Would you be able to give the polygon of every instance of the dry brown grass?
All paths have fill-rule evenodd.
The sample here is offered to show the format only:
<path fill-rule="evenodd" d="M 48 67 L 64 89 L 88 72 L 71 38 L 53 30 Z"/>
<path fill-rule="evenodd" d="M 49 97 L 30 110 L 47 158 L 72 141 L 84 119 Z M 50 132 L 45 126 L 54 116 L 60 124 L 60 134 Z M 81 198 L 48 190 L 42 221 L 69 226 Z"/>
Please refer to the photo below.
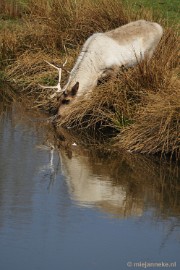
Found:
<path fill-rule="evenodd" d="M 30 19 L 35 19 L 37 23 L 39 20 L 51 30 L 51 32 L 47 33 L 47 39 L 53 37 L 52 39 L 53 43 L 55 41 L 58 48 L 62 49 L 66 46 L 74 47 L 78 45 L 83 43 L 86 38 L 93 33 L 99 31 L 105 31 L 108 29 L 124 24 L 128 22 L 128 16 L 122 6 L 120 2 L 116 0 L 110 5 L 108 1 L 104 0 L 93 1 L 91 0 L 84 1 L 82 0 L 78 1 L 66 0 L 40 1 L 31 0 L 31 6 L 35 7 L 32 9 Z"/>
<path fill-rule="evenodd" d="M 22 15 L 23 10 L 22 5 L 19 4 L 19 1 L 11 0 L 1 0 L 0 3 L 0 15 L 4 17 L 13 18 L 21 17 Z"/>
<path fill-rule="evenodd" d="M 108 30 L 128 22 L 129 18 L 119 2 L 115 0 L 111 6 L 106 0 L 91 1 L 91 0 L 86 1 L 58 0 L 43 0 L 39 1 L 33 0 L 29 0 L 26 8 L 26 12 L 20 22 L 20 27 L 12 28 L 7 27 L 3 30 L 5 36 L 8 36 L 7 40 L 0 37 L 0 54 L 3 59 L 10 53 L 15 58 L 20 54 L 26 50 L 30 50 L 37 51 L 42 50 L 47 52 L 56 53 L 58 49 L 61 53 L 73 49 L 77 49 L 78 46 L 82 45 L 89 35 L 95 32 Z"/>
<path fill-rule="evenodd" d="M 154 154 L 157 153 L 174 155 L 178 160 L 180 157 L 180 94 L 179 89 L 175 88 L 177 89 L 173 89 L 172 93 L 159 93 L 156 95 L 149 95 L 149 103 L 145 107 L 141 109 L 136 117 L 134 124 L 129 127 L 126 127 L 118 137 L 117 147 L 118 146 L 137 152 Z"/>
<path fill-rule="evenodd" d="M 117 78 L 97 87 L 87 99 L 77 101 L 75 105 L 69 106 L 67 117 L 56 122 L 57 126 L 70 127 L 79 132 L 92 135 L 103 134 L 114 136 L 119 134 L 116 138 L 116 147 L 123 148 L 145 153 L 175 153 L 179 160 L 179 90 L 178 73 L 179 37 L 175 30 L 165 27 L 164 35 L 154 56 L 149 62 L 145 61 L 134 68 L 124 72 L 120 70 Z M 55 0 L 40 1 L 30 0 L 25 13 L 21 20 L 21 24 L 17 24 L 14 28 L 8 27 L 2 29 L 0 37 L 0 52 L 1 66 L 5 66 L 6 79 L 13 84 L 19 94 L 29 100 L 28 106 L 32 108 L 38 108 L 55 113 L 58 107 L 58 99 L 49 99 L 52 91 L 41 89 L 38 84 L 55 85 L 57 74 L 55 70 L 50 68 L 43 60 L 53 61 L 61 64 L 67 57 L 68 61 L 67 68 L 71 70 L 83 42 L 94 32 L 103 32 L 115 28 L 132 20 L 141 19 L 154 20 L 152 12 L 142 9 L 135 13 L 123 7 L 119 0 L 115 0 L 111 3 L 106 0 L 90 1 Z M 67 78 L 67 74 L 63 74 L 63 84 Z M 163 23 L 161 19 L 157 21 Z"/>
<path fill-rule="evenodd" d="M 1 85 L 0 83 L 0 106 L 3 107 L 8 107 L 15 99 L 16 101 L 17 95 L 17 94 L 11 86 L 6 84 Z"/>

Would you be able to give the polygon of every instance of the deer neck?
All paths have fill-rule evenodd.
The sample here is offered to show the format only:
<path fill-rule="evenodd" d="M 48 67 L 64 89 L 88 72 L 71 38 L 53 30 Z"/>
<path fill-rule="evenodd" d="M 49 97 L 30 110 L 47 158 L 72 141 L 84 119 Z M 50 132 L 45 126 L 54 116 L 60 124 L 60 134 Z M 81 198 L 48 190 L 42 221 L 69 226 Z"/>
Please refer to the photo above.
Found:
<path fill-rule="evenodd" d="M 67 84 L 67 88 L 70 89 L 74 86 L 76 82 L 79 82 L 79 89 L 77 95 L 78 96 L 80 96 L 90 92 L 97 85 L 97 81 L 101 73 L 101 64 L 97 56 L 95 58 L 95 55 L 93 51 L 89 51 L 89 53 L 87 49 L 87 51 L 82 51 L 79 56 L 77 60 L 75 65 L 72 70 Z"/>

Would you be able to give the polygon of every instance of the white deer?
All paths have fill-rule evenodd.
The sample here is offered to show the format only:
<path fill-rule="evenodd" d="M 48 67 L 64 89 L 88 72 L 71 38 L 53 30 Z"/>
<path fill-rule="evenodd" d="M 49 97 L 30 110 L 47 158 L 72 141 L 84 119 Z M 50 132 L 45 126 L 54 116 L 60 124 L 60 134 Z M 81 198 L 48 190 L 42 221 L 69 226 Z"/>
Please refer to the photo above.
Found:
<path fill-rule="evenodd" d="M 64 67 L 65 63 L 60 68 L 49 63 L 52 66 L 59 70 L 59 78 L 58 85 L 53 87 L 41 86 L 45 88 L 52 88 L 57 89 L 56 93 L 51 96 L 54 97 L 58 92 L 62 92 L 59 114 L 62 113 L 65 105 L 71 102 L 75 96 L 79 97 L 83 95 L 86 95 L 91 92 L 93 88 L 97 85 L 98 81 L 104 78 L 116 73 L 121 66 L 127 68 L 136 65 L 144 59 L 150 59 L 152 56 L 163 34 L 163 29 L 159 24 L 143 20 L 139 20 L 122 26 L 113 30 L 103 33 L 95 33 L 87 39 L 79 55 L 73 68 L 70 73 L 68 80 L 65 86 L 62 89 L 60 85 L 61 76 L 61 72 Z"/>

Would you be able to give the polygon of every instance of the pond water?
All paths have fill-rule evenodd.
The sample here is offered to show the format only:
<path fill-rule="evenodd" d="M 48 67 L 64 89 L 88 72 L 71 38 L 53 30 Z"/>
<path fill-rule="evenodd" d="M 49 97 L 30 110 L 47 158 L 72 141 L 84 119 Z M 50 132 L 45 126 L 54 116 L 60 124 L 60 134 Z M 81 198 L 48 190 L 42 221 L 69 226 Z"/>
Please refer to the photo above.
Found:
<path fill-rule="evenodd" d="M 144 268 L 155 269 L 169 266 L 168 269 L 180 269 L 180 184 L 177 166 L 129 153 L 120 153 L 116 155 L 106 152 L 91 150 L 81 146 L 71 137 L 65 147 L 55 148 L 53 142 L 54 138 L 53 132 L 36 116 L 23 113 L 13 106 L 11 110 L 1 114 L 0 127 L 0 270 L 44 270 L 55 269 L 72 270 L 76 269 L 81 270 L 117 270 L 133 268 L 139 269 Z"/>

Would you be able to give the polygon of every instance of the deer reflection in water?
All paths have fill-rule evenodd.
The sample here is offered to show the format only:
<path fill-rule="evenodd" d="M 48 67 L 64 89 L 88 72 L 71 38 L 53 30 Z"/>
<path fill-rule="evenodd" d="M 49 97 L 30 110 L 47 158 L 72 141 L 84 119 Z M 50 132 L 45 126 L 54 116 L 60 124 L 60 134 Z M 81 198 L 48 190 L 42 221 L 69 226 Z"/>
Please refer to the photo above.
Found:
<path fill-rule="evenodd" d="M 48 151 L 49 153 L 49 160 L 48 164 L 44 165 L 38 169 L 42 173 L 44 173 L 43 178 L 44 178 L 48 177 L 50 180 L 48 187 L 48 190 L 54 182 L 56 178 L 58 171 L 59 164 L 58 162 L 57 167 L 54 163 L 54 159 L 55 147 L 48 141 L 46 141 L 46 145 L 38 145 L 37 148 L 41 149 L 39 150 Z"/>
<path fill-rule="evenodd" d="M 166 165 L 161 166 L 154 161 L 142 156 L 122 152 L 121 155 L 113 154 L 107 151 L 104 155 L 101 150 L 99 152 L 94 149 L 86 149 L 81 146 L 79 142 L 74 143 L 75 137 L 72 137 L 63 130 L 63 133 L 60 135 L 61 139 L 58 146 L 58 151 L 61 167 L 61 172 L 65 177 L 70 195 L 73 201 L 77 204 L 84 207 L 96 207 L 103 211 L 119 216 L 125 217 L 133 215 L 134 216 L 140 216 L 143 214 L 145 205 L 153 205 L 156 211 L 163 212 L 169 203 L 169 209 L 172 208 L 172 211 L 179 211 L 179 203 L 177 189 L 178 183 L 174 173 L 170 173 L 170 172 Z M 54 151 L 51 151 L 51 163 L 53 159 Z"/>

